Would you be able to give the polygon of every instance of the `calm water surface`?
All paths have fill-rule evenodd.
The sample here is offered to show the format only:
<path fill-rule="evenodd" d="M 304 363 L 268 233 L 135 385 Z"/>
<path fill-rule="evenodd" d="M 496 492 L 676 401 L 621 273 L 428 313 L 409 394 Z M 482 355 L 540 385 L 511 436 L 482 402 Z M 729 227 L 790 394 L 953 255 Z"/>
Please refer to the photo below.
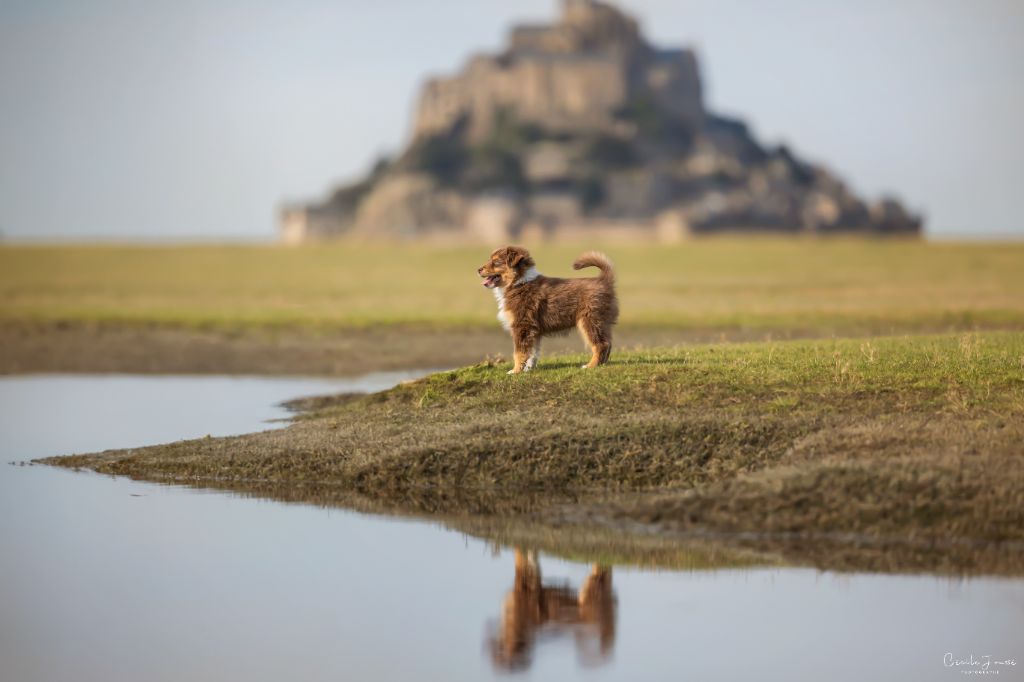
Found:
<path fill-rule="evenodd" d="M 959 680 L 980 666 L 945 667 L 944 656 L 1019 660 L 1018 666 L 999 666 L 998 680 L 1024 679 L 1024 580 L 824 573 L 801 568 L 682 572 L 598 569 L 541 555 L 516 553 L 424 523 L 142 483 L 39 466 L 8 466 L 7 461 L 271 428 L 265 421 L 286 415 L 276 404 L 285 399 L 332 391 L 377 390 L 412 375 L 395 373 L 370 376 L 356 382 L 204 377 L 141 377 L 33 376 L 0 379 L 0 597 L 0 680 L 477 680 L 498 677 L 537 680 Z M 530 585 L 543 590 L 550 608 L 540 617 Z"/>

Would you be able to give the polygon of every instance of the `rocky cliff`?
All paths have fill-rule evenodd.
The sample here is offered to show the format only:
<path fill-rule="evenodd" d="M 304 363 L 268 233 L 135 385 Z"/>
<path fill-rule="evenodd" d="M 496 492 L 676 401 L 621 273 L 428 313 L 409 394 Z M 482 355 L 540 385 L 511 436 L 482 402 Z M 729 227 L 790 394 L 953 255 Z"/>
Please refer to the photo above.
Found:
<path fill-rule="evenodd" d="M 281 214 L 283 238 L 292 242 L 337 236 L 477 238 L 492 241 L 533 236 L 543 238 L 594 236 L 675 240 L 690 234 L 734 230 L 826 233 L 918 234 L 922 222 L 891 198 L 870 204 L 851 193 L 830 171 L 799 159 L 784 147 L 768 148 L 757 142 L 743 123 L 706 111 L 696 55 L 688 49 L 661 49 L 646 42 L 636 21 L 614 7 L 594 0 L 564 0 L 560 19 L 552 25 L 515 26 L 502 52 L 472 57 L 459 75 L 429 79 L 422 87 L 410 145 L 393 160 L 379 162 L 363 181 L 337 190 L 325 202 L 285 207 Z"/>

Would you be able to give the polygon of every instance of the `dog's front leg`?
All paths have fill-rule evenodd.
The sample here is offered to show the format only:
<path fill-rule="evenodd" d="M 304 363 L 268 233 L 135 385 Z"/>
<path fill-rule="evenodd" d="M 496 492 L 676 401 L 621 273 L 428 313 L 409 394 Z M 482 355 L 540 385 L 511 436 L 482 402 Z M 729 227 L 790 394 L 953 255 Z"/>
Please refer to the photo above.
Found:
<path fill-rule="evenodd" d="M 513 336 L 514 347 L 513 358 L 513 368 L 507 374 L 517 374 L 532 369 L 533 365 L 529 361 L 533 355 L 536 341 L 536 334 L 531 330 L 525 330 L 513 329 Z"/>
<path fill-rule="evenodd" d="M 535 368 L 537 364 L 539 356 L 541 343 L 540 339 L 537 339 L 534 343 L 533 347 L 524 367 L 524 371 L 529 371 Z"/>

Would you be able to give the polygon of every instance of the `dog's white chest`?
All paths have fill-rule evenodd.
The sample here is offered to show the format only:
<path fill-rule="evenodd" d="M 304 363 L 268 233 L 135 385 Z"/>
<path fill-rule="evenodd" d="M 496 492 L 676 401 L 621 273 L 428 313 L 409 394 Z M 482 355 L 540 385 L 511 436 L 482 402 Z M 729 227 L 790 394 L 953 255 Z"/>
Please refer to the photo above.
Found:
<path fill-rule="evenodd" d="M 498 313 L 497 318 L 505 330 L 510 332 L 514 323 L 514 316 L 512 312 L 505 307 L 505 292 L 503 288 L 499 287 L 492 288 L 498 307 Z M 514 287 L 535 280 L 541 274 L 533 267 L 531 267 L 510 286 Z"/>
<path fill-rule="evenodd" d="M 499 287 L 495 287 L 492 291 L 496 299 L 498 310 L 497 318 L 506 331 L 511 331 L 513 317 L 510 311 L 506 310 L 505 305 L 505 299 L 504 290 Z"/>

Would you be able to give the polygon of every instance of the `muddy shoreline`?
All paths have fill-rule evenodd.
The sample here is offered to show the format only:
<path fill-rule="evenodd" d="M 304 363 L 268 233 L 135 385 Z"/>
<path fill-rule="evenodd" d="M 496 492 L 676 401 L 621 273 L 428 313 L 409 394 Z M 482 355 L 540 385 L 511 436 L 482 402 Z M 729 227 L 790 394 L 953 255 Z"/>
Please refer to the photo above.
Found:
<path fill-rule="evenodd" d="M 498 330 L 449 329 L 441 330 L 382 327 L 353 331 L 256 328 L 252 329 L 201 329 L 158 325 L 8 322 L 0 324 L 0 374 L 61 373 L 200 374 L 290 376 L 349 376 L 414 367 L 446 367 L 472 363 L 509 345 Z"/>

